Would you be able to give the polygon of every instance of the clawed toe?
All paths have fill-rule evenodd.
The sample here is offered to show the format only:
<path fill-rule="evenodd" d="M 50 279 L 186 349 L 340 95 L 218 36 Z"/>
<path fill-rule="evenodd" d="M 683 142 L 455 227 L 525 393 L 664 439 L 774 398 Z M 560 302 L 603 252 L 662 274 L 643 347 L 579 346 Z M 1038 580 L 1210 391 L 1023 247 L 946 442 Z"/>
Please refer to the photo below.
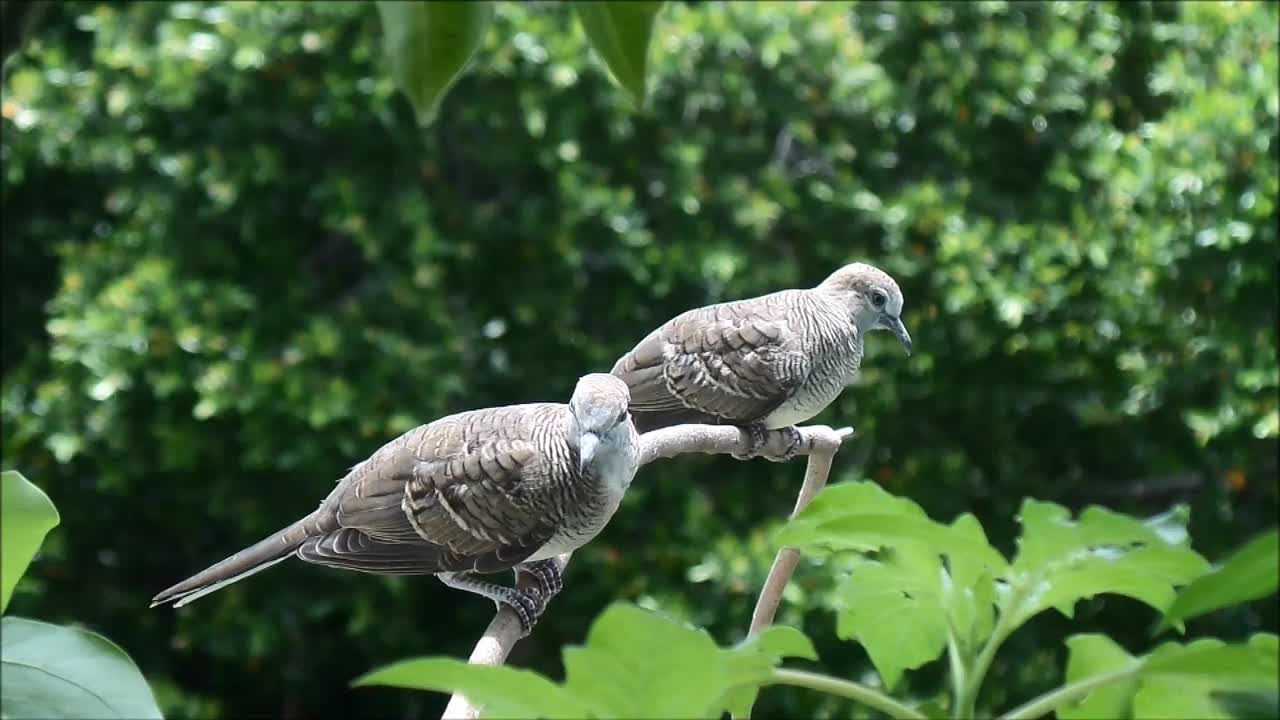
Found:
<path fill-rule="evenodd" d="M 528 574 L 536 581 L 539 592 L 549 600 L 560 592 L 563 586 L 562 572 L 560 567 L 554 559 L 549 559 L 517 566 L 517 582 L 520 574 Z"/>
<path fill-rule="evenodd" d="M 802 448 L 803 442 L 803 437 L 798 428 L 794 426 L 788 426 L 785 430 L 788 435 L 788 445 L 781 458 L 782 461 L 787 461 L 797 456 Z"/>
<path fill-rule="evenodd" d="M 500 602 L 511 608 L 516 615 L 521 625 L 521 638 L 527 637 L 546 608 L 547 598 L 541 593 L 536 590 L 530 591 L 514 590 Z"/>
<path fill-rule="evenodd" d="M 755 422 L 740 428 L 747 436 L 748 453 L 732 453 L 731 456 L 738 460 L 749 460 L 760 456 L 760 451 L 767 441 L 768 435 L 768 431 L 762 423 Z"/>

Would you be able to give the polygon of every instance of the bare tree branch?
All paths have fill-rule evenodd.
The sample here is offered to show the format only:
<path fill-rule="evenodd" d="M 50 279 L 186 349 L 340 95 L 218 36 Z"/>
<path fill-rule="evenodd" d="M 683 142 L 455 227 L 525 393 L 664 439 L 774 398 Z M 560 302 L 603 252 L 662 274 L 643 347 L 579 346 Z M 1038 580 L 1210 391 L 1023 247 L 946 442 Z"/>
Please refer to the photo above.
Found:
<path fill-rule="evenodd" d="M 681 425 L 645 433 L 641 439 L 641 465 L 686 454 L 746 454 L 750 445 L 745 431 L 733 426 Z M 804 482 L 793 515 L 809 503 L 826 482 L 833 456 L 852 429 L 835 430 L 827 426 L 800 427 L 801 441 L 797 454 L 810 456 Z M 471 653 L 469 664 L 502 665 L 520 636 L 520 625 L 514 613 L 505 606 L 499 610 Z M 760 631 L 772 621 L 785 586 L 798 559 L 798 553 L 789 548 L 780 552 L 763 590 L 752 624 L 752 635 Z M 454 693 L 441 720 L 470 720 L 478 717 L 480 708 L 472 704 L 460 693 Z M 769 433 L 760 454 L 770 459 L 781 457 L 787 449 L 789 439 L 786 432 Z M 780 570 L 783 554 L 790 550 L 796 553 L 788 568 Z M 572 553 L 560 556 L 557 560 L 563 571 Z M 773 603 L 761 625 L 762 609 L 767 601 Z"/>
<path fill-rule="evenodd" d="M 748 636 L 755 636 L 772 624 L 785 589 L 799 560 L 800 554 L 797 548 L 787 547 L 779 550 L 763 587 L 753 614 Z M 793 518 L 804 509 L 827 483 L 835 452 L 843 439 L 852 434 L 852 428 L 845 428 L 839 431 L 831 431 L 836 434 L 834 446 L 825 446 L 820 450 L 816 450 L 809 455 L 804 480 L 791 516 Z"/>

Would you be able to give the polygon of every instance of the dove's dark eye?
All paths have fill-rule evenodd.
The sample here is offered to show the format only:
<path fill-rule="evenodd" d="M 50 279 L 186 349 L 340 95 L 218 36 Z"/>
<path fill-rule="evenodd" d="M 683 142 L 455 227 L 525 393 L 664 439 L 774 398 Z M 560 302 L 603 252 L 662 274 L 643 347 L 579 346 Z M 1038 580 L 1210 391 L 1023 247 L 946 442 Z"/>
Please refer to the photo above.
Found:
<path fill-rule="evenodd" d="M 871 297 L 872 303 L 876 308 L 883 308 L 887 301 L 887 295 L 882 291 L 878 290 L 874 290 Z"/>
<path fill-rule="evenodd" d="M 616 420 L 616 423 L 620 424 L 625 422 L 628 416 L 628 412 L 625 408 L 619 415 Z"/>

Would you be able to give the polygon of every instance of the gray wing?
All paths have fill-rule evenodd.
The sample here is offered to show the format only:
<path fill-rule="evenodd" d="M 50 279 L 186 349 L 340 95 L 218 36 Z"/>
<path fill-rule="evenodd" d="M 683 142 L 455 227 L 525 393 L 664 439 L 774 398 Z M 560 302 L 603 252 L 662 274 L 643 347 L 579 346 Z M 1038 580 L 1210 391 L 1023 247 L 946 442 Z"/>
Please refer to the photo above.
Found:
<path fill-rule="evenodd" d="M 306 542 L 297 552 L 302 559 L 317 564 L 379 574 L 413 575 L 466 570 L 493 572 L 513 567 L 550 540 L 557 527 L 538 502 L 548 483 L 549 459 L 533 439 L 560 431 L 537 433 L 537 423 L 557 422 L 554 406 L 518 406 L 459 414 L 416 429 L 381 449 L 355 469 L 328 500 L 340 528 Z"/>
<path fill-rule="evenodd" d="M 810 364 L 792 320 L 803 308 L 788 308 L 783 296 L 766 297 L 708 306 L 683 313 L 649 335 L 616 363 L 611 373 L 625 381 L 631 390 L 631 408 L 638 426 L 646 430 L 680 422 L 719 422 L 744 423 L 764 418 L 793 395 L 808 375 Z"/>

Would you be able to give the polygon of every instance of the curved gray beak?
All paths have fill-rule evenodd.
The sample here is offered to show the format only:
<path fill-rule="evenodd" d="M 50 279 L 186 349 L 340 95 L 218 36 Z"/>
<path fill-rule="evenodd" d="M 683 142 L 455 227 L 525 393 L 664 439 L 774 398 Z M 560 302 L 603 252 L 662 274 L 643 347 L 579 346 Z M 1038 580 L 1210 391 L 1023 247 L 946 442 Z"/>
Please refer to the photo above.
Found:
<path fill-rule="evenodd" d="M 584 432 L 579 439 L 579 471 L 584 471 L 593 458 L 599 445 L 600 439 L 598 435 L 593 432 Z"/>
<path fill-rule="evenodd" d="M 892 331 L 899 339 L 903 345 L 909 357 L 912 350 L 912 339 L 907 329 L 899 317 L 889 317 L 885 316 L 884 323 L 886 328 Z"/>

